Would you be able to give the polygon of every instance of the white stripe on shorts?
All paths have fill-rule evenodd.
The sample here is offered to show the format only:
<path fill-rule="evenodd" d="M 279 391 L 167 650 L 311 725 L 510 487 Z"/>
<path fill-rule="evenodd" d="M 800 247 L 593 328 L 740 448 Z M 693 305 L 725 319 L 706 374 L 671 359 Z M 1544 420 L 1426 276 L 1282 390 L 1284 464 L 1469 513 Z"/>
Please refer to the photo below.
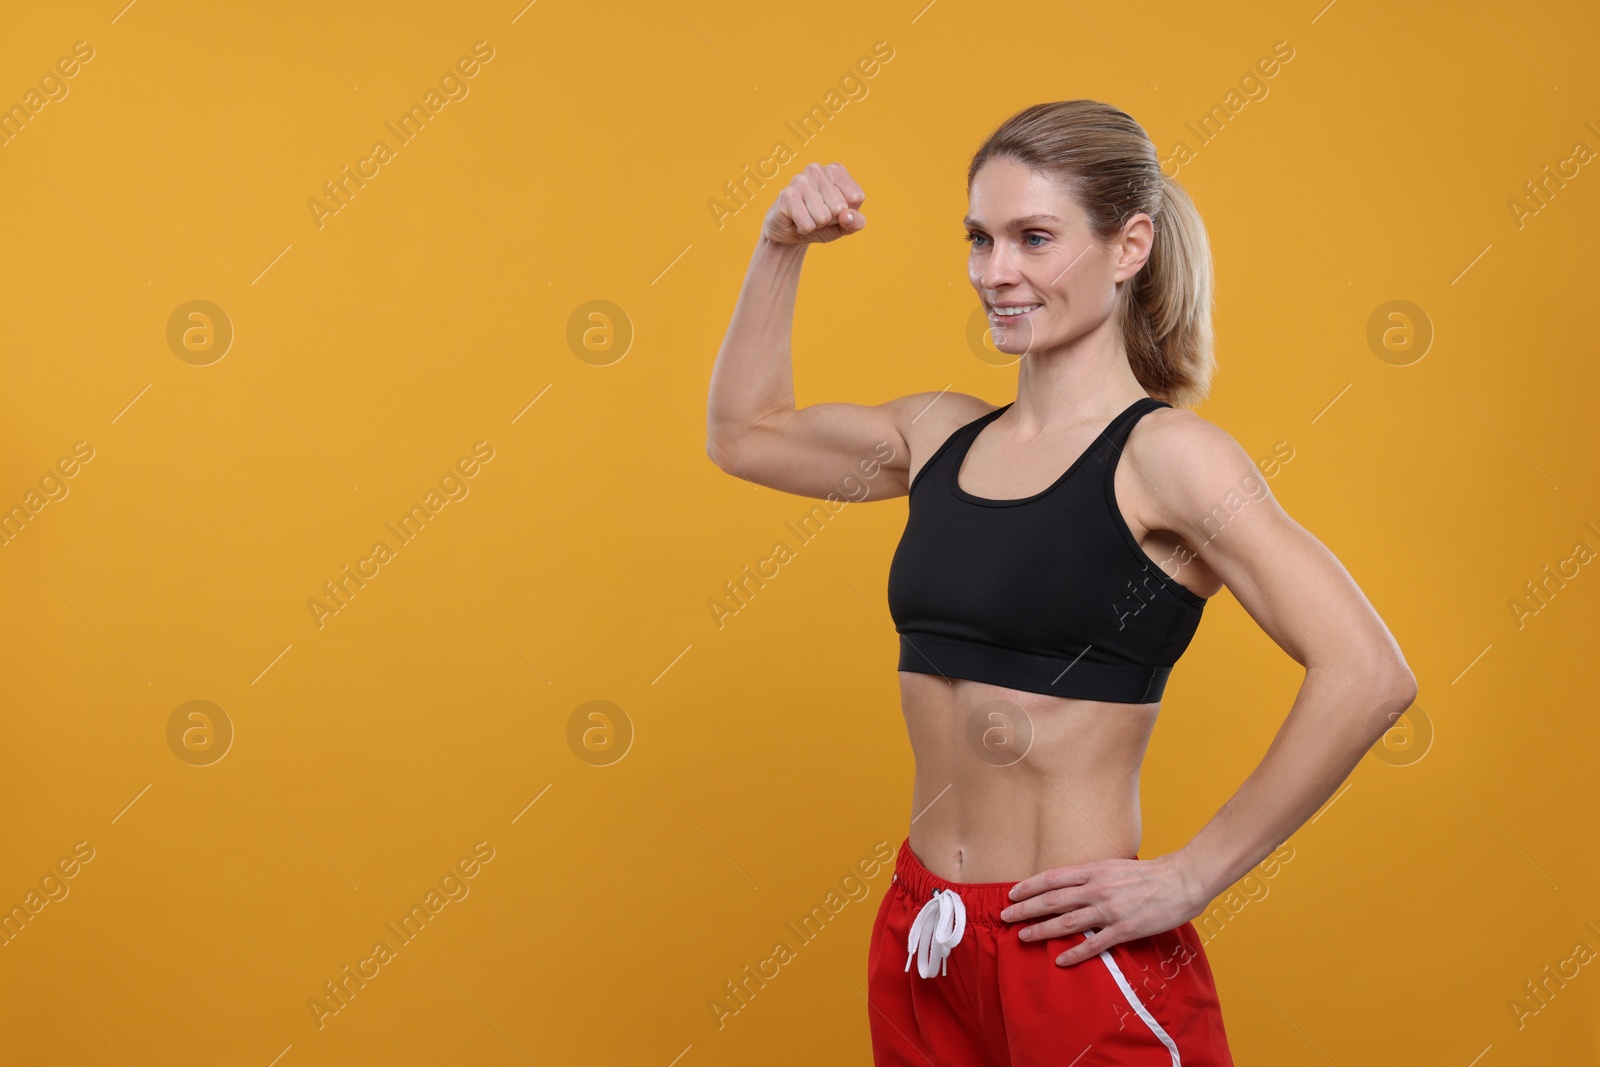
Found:
<path fill-rule="evenodd" d="M 1104 950 L 1097 954 L 1109 970 L 1130 1005 L 1166 1048 L 1170 1054 L 1172 1067 L 1181 1067 L 1181 1061 L 1177 1047 L 1172 1039 L 1138 998 L 1122 972 L 1108 951 Z M 1099 932 L 1096 930 L 1086 930 L 1085 934 Z"/>

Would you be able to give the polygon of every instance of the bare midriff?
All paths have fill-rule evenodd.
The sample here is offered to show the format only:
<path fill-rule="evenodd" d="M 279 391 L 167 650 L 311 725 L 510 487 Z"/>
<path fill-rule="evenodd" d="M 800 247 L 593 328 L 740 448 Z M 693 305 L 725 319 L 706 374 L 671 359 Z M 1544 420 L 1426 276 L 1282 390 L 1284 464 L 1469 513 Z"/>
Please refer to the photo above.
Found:
<path fill-rule="evenodd" d="M 916 765 L 908 837 L 917 858 L 935 875 L 957 882 L 1018 881 L 1054 867 L 1108 858 L 1134 858 L 1141 842 L 1139 772 L 1160 704 L 1120 704 L 1026 692 L 969 680 L 900 671 L 902 708 Z"/>

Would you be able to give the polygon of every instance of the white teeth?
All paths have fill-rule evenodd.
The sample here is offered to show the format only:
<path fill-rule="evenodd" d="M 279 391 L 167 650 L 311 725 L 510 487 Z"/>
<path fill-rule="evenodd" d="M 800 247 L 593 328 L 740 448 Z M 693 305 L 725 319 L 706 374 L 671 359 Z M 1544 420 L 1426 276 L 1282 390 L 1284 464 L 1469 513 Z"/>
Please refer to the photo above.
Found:
<path fill-rule="evenodd" d="M 1028 312 L 1042 306 L 1040 305 L 1029 305 L 1021 307 L 993 307 L 992 309 L 997 316 L 1006 317 Z"/>

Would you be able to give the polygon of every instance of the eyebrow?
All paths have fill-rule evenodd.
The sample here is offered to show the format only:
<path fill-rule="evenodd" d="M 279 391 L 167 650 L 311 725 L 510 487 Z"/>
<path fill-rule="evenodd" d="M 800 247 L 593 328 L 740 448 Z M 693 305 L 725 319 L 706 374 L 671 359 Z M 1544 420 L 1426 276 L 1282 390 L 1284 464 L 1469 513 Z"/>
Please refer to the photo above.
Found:
<path fill-rule="evenodd" d="M 1011 221 L 1008 228 L 1012 230 L 1020 229 L 1030 225 L 1042 222 L 1053 222 L 1059 224 L 1063 221 L 1055 216 L 1047 214 L 1037 214 L 1015 218 Z M 984 228 L 975 220 L 969 216 L 963 219 L 963 225 L 970 228 Z"/>

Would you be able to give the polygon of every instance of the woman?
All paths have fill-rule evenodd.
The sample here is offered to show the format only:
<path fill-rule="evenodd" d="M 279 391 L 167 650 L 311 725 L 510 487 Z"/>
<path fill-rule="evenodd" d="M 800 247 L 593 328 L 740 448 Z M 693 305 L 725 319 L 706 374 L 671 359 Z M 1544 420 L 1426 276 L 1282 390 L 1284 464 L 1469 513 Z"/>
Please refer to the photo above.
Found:
<path fill-rule="evenodd" d="M 881 497 L 909 494 L 908 523 L 889 570 L 889 604 L 900 638 L 900 698 L 916 765 L 909 831 L 872 931 L 867 1000 L 876 1064 L 1232 1064 L 1216 991 L 1192 918 L 1290 836 L 1328 798 L 1416 694 L 1415 680 L 1384 624 L 1336 557 L 1283 511 L 1228 433 L 1182 407 L 1204 399 L 1212 372 L 1210 248 L 1193 202 L 1161 169 L 1149 137 L 1126 113 L 1097 101 L 1078 100 L 1029 106 L 1002 124 L 975 153 L 968 172 L 969 278 L 986 310 L 997 349 L 1020 358 L 1016 400 L 1001 407 L 959 392 L 920 392 L 878 405 L 827 403 L 795 408 L 789 340 L 799 272 L 807 246 L 862 231 L 864 194 L 840 164 L 810 165 L 781 192 L 767 217 L 710 383 L 708 453 L 723 471 L 793 494 L 822 497 L 892 448 L 872 479 Z M 1273 640 L 1306 669 L 1304 685 L 1261 763 L 1216 815 L 1177 852 L 1140 859 L 1139 769 L 1171 667 L 1188 645 L 1205 604 L 1224 585 Z"/>

